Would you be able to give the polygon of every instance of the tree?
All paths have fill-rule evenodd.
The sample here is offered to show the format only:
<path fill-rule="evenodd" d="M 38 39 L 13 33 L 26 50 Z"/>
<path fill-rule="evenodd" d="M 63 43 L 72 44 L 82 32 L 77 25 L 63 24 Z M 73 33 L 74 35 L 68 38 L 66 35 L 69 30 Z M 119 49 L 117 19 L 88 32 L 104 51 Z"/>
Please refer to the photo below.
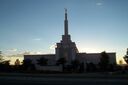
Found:
<path fill-rule="evenodd" d="M 10 69 L 10 60 L 4 60 L 3 58 L 2 51 L 0 51 L 0 71 L 9 71 Z"/>
<path fill-rule="evenodd" d="M 86 71 L 91 72 L 95 72 L 97 70 L 96 65 L 92 62 L 88 62 L 90 63 L 86 63 Z"/>
<path fill-rule="evenodd" d="M 71 62 L 72 64 L 73 71 L 78 71 L 78 66 L 79 68 L 80 64 L 79 60 L 76 59 Z"/>
<path fill-rule="evenodd" d="M 126 55 L 123 57 L 126 63 L 128 64 L 128 55 Z"/>
<path fill-rule="evenodd" d="M 0 64 L 0 71 L 7 71 L 7 72 L 11 70 L 10 67 L 10 60 L 5 60 L 6 61 L 2 61 Z"/>
<path fill-rule="evenodd" d="M 61 64 L 62 66 L 63 71 L 64 71 L 64 67 L 66 62 L 67 62 L 65 58 L 63 57 L 58 59 L 56 64 L 59 65 Z"/>
<path fill-rule="evenodd" d="M 10 60 L 6 60 L 1 63 L 7 66 L 11 65 L 10 64 Z"/>
<path fill-rule="evenodd" d="M 79 72 L 84 72 L 84 62 L 82 62 L 81 64 L 80 62 L 80 67 Z"/>
<path fill-rule="evenodd" d="M 120 65 L 124 63 L 123 62 L 122 60 L 119 60 L 119 63 Z"/>
<path fill-rule="evenodd" d="M 104 71 L 107 70 L 109 63 L 109 56 L 108 55 L 105 51 L 101 53 L 101 57 L 100 60 L 99 65 L 102 71 L 103 69 Z"/>
<path fill-rule="evenodd" d="M 4 62 L 3 61 L 3 58 L 2 51 L 0 51 L 0 63 Z"/>
<path fill-rule="evenodd" d="M 42 66 L 46 66 L 48 63 L 48 59 L 44 58 L 46 57 L 42 57 L 36 61 L 38 61 L 37 65 L 38 64 Z"/>
<path fill-rule="evenodd" d="M 127 51 L 125 56 L 123 57 L 126 63 L 128 64 L 128 49 L 127 47 Z"/>
<path fill-rule="evenodd" d="M 59 58 L 57 61 L 57 65 L 63 64 L 63 65 L 67 62 L 65 58 Z"/>
<path fill-rule="evenodd" d="M 33 64 L 31 59 L 25 59 L 24 61 L 23 59 L 23 64 L 22 65 L 24 70 L 35 70 L 35 65 Z"/>
<path fill-rule="evenodd" d="M 20 63 L 19 59 L 16 59 L 15 64 L 17 66 L 21 65 L 20 64 Z"/>

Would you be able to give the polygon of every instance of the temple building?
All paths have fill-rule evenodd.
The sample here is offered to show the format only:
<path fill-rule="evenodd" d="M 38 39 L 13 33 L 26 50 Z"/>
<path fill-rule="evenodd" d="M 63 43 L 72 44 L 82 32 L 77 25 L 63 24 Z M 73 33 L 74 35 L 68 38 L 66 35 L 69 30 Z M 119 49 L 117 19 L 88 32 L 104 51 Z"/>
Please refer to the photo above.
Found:
<path fill-rule="evenodd" d="M 64 27 L 64 35 L 62 35 L 62 39 L 59 44 L 58 42 L 57 44 L 56 51 L 56 59 L 58 60 L 60 58 L 65 58 L 67 62 L 70 62 L 75 59 L 78 52 L 78 50 L 76 46 L 75 42 L 72 42 L 71 37 L 68 33 L 68 24 L 67 13 L 67 9 L 65 9 L 65 14 Z"/>
<path fill-rule="evenodd" d="M 64 35 L 62 35 L 62 40 L 58 43 L 56 44 L 55 53 L 56 54 L 40 54 L 36 55 L 38 54 L 32 55 L 24 55 L 24 60 L 28 59 L 32 60 L 32 62 L 35 66 L 37 70 L 41 70 L 41 66 L 38 64 L 38 60 L 43 57 L 44 58 L 48 60 L 48 66 L 52 66 L 56 66 L 57 59 L 58 60 L 61 58 L 65 58 L 66 60 L 66 64 L 69 65 L 70 65 L 72 61 L 77 59 L 77 61 L 78 59 L 80 63 L 84 63 L 84 64 L 88 63 L 92 63 L 97 65 L 100 61 L 101 55 L 101 53 L 79 53 L 79 52 L 76 46 L 75 42 L 72 42 L 71 37 L 68 31 L 68 22 L 67 13 L 67 9 L 65 9 L 65 13 L 64 28 Z M 107 53 L 107 54 L 109 57 L 109 63 L 112 64 L 116 64 L 116 53 L 114 52 L 110 53 Z M 55 67 L 53 67 L 54 70 Z M 86 68 L 86 65 L 85 66 Z"/>

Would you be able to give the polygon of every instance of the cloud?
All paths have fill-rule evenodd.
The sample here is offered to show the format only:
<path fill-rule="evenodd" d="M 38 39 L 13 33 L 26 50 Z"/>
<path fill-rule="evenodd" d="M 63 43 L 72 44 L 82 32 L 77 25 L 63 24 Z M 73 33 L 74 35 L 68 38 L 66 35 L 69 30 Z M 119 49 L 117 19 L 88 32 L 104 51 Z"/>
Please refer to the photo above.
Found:
<path fill-rule="evenodd" d="M 102 6 L 104 4 L 100 2 L 99 2 L 95 4 L 98 6 Z"/>
<path fill-rule="evenodd" d="M 33 51 L 29 52 L 29 54 L 43 54 L 43 52 L 39 51 Z"/>
<path fill-rule="evenodd" d="M 16 52 L 18 50 L 15 48 L 7 50 L 11 52 Z"/>
<path fill-rule="evenodd" d="M 36 38 L 32 40 L 38 41 L 42 40 L 40 39 L 42 38 Z"/>
<path fill-rule="evenodd" d="M 43 52 L 38 51 L 36 52 L 34 53 L 36 54 L 43 54 Z"/>
<path fill-rule="evenodd" d="M 28 51 L 26 51 L 20 54 L 26 55 L 29 55 L 31 53 Z"/>
<path fill-rule="evenodd" d="M 51 51 L 52 50 L 56 48 L 56 44 L 54 44 L 50 46 Z"/>

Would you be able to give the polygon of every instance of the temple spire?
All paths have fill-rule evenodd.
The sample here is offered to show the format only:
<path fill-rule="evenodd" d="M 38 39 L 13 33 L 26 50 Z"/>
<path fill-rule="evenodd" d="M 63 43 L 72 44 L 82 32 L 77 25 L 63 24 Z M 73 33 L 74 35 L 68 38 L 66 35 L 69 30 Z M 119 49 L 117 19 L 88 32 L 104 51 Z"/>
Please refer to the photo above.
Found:
<path fill-rule="evenodd" d="M 65 7 L 65 15 L 64 26 L 64 30 L 65 34 L 63 35 L 68 35 L 68 24 L 67 13 L 67 9 Z"/>

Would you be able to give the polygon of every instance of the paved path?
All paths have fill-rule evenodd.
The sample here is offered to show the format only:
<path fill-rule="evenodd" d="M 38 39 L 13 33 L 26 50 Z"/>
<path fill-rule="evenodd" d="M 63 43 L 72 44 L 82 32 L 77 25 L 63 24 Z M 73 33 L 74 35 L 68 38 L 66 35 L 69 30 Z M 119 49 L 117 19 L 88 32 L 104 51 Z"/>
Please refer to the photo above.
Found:
<path fill-rule="evenodd" d="M 87 77 L 83 78 L 82 76 L 82 78 L 78 76 L 79 75 L 76 76 L 72 75 L 73 76 L 76 78 L 71 77 L 71 75 L 69 77 L 68 76 L 64 77 L 62 75 L 60 76 L 58 75 L 54 76 L 56 75 L 49 76 L 51 75 L 47 76 L 40 76 L 42 77 L 32 76 L 33 77 L 29 76 L 25 77 L 26 76 L 9 76 L 5 75 L 7 76 L 0 76 L 0 85 L 27 85 L 31 84 L 32 85 L 128 85 L 128 80 L 127 78 L 119 77 L 121 78 L 116 77 L 118 78 L 114 77 L 115 78 L 107 77 Z M 79 77 L 77 79 L 77 76 Z"/>

